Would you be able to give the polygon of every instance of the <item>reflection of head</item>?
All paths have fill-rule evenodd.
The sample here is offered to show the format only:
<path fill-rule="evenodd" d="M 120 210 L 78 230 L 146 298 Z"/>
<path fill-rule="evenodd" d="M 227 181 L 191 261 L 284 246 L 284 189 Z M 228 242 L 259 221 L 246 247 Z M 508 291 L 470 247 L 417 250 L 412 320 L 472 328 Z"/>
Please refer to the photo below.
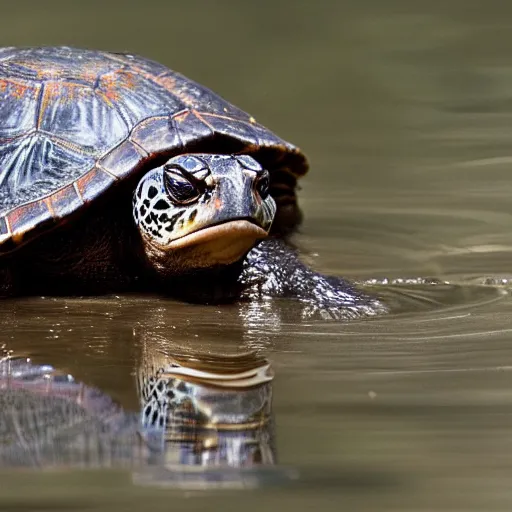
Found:
<path fill-rule="evenodd" d="M 233 356 L 209 356 L 203 360 L 195 354 L 193 359 L 184 357 L 171 361 L 160 356 L 147 361 L 150 369 L 142 371 L 139 379 L 141 399 L 143 403 L 142 421 L 143 429 L 154 442 L 160 441 L 164 458 L 162 462 L 168 469 L 180 465 L 211 467 L 246 467 L 264 464 L 271 465 L 275 462 L 273 435 L 271 373 L 268 363 L 252 354 Z"/>

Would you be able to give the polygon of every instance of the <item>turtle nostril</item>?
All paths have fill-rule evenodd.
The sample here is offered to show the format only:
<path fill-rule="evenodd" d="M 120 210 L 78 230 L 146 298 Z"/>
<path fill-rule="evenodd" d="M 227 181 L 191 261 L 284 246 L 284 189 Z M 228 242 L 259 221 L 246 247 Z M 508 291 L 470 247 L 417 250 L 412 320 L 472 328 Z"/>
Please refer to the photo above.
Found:
<path fill-rule="evenodd" d="M 256 180 L 256 190 L 260 196 L 262 200 L 264 200 L 268 197 L 269 193 L 270 182 L 268 173 L 266 173 Z"/>

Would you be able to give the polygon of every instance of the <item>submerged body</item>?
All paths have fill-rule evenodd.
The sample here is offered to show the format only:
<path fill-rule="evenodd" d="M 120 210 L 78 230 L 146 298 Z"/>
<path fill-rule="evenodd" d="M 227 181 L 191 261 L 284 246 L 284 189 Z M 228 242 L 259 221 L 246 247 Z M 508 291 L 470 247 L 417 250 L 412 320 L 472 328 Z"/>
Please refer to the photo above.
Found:
<path fill-rule="evenodd" d="M 295 297 L 338 318 L 377 314 L 385 309 L 377 300 L 362 294 L 342 279 L 321 276 L 304 266 L 283 239 L 301 221 L 295 193 L 296 181 L 307 169 L 306 159 L 299 150 L 256 123 L 254 119 L 205 88 L 152 61 L 129 55 L 66 48 L 0 49 L 0 294 L 90 294 L 129 291 L 157 291 L 178 297 L 207 302 L 242 298 Z"/>

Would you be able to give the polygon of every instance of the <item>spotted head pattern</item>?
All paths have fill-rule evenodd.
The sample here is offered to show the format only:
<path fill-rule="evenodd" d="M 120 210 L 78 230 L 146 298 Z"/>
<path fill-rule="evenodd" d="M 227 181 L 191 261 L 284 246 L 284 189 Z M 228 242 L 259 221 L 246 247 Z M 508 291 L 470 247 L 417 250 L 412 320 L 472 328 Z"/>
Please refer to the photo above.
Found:
<path fill-rule="evenodd" d="M 148 172 L 137 185 L 133 200 L 133 217 L 149 252 L 168 253 L 186 248 L 195 247 L 197 251 L 202 252 L 201 267 L 208 266 L 208 258 L 205 253 L 210 254 L 211 265 L 219 263 L 216 253 L 224 258 L 230 245 L 239 258 L 253 246 L 257 240 L 265 237 L 269 232 L 276 210 L 275 202 L 269 194 L 269 174 L 253 157 L 241 155 L 186 154 L 172 158 L 164 165 Z M 234 260 L 235 254 L 226 259 Z M 192 266 L 195 258 L 190 258 Z"/>

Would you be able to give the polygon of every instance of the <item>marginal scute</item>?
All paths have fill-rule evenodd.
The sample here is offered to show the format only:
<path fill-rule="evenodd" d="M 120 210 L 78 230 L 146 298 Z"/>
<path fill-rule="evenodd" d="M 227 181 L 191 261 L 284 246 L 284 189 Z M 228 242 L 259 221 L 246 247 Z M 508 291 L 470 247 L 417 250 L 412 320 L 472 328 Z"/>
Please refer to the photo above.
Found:
<path fill-rule="evenodd" d="M 253 126 L 243 121 L 225 116 L 221 116 L 204 112 L 200 112 L 199 115 L 204 122 L 205 122 L 218 134 L 227 136 L 243 142 L 245 145 L 254 146 L 259 145 L 259 139 L 256 131 Z"/>
<path fill-rule="evenodd" d="M 36 228 L 43 229 L 43 227 L 49 224 L 53 224 L 54 220 L 51 212 L 48 207 L 47 202 L 41 199 L 16 208 L 7 214 L 7 220 L 11 230 L 11 234 L 13 238 L 17 243 L 21 242 L 25 233 Z"/>
<path fill-rule="evenodd" d="M 85 203 L 86 202 L 90 202 L 98 196 L 111 185 L 115 182 L 115 178 L 101 168 L 95 167 L 86 174 L 76 181 L 76 186 Z"/>
<path fill-rule="evenodd" d="M 0 244 L 5 240 L 10 237 L 10 231 L 5 217 L 0 217 Z"/>
<path fill-rule="evenodd" d="M 64 218 L 71 214 L 83 205 L 83 201 L 78 192 L 73 184 L 69 184 L 51 195 L 48 199 L 50 203 L 54 216 L 58 219 Z"/>
<path fill-rule="evenodd" d="M 143 158 L 148 156 L 147 153 L 143 155 L 141 153 L 142 150 L 135 146 L 130 140 L 126 140 L 115 148 L 99 161 L 99 165 L 110 173 L 118 178 L 126 177 L 140 163 Z"/>
<path fill-rule="evenodd" d="M 177 132 L 171 128 L 171 121 L 170 117 L 160 117 L 156 118 L 152 118 L 140 124 L 134 129 L 130 138 L 146 151 L 149 154 L 171 150 L 180 147 L 181 143 Z"/>
<path fill-rule="evenodd" d="M 214 133 L 210 126 L 204 122 L 201 118 L 197 116 L 195 111 L 190 111 L 185 115 L 181 113 L 173 116 L 173 127 L 178 132 L 181 143 L 184 148 L 191 144 L 199 141 L 213 138 Z"/>

